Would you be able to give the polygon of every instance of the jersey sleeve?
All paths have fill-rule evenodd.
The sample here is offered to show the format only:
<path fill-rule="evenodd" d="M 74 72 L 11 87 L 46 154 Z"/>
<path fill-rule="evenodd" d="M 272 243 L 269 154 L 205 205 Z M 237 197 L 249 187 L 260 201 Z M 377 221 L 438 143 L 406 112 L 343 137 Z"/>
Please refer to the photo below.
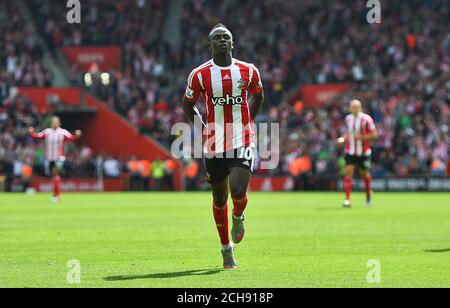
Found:
<path fill-rule="evenodd" d="M 66 130 L 62 130 L 64 136 L 65 141 L 74 141 L 76 140 L 76 136 L 72 134 Z"/>
<path fill-rule="evenodd" d="M 368 133 L 372 133 L 376 132 L 376 126 L 373 119 L 370 117 L 368 117 L 367 120 L 366 125 L 366 129 Z"/>
<path fill-rule="evenodd" d="M 46 129 L 38 133 L 35 132 L 31 133 L 30 132 L 30 136 L 34 139 L 39 140 L 45 139 L 47 133 L 47 129 Z"/>
<path fill-rule="evenodd" d="M 255 95 L 260 93 L 263 91 L 263 87 L 261 77 L 259 71 L 256 67 L 252 65 L 251 68 L 253 71 L 252 77 L 249 86 L 249 92 L 253 95 Z"/>
<path fill-rule="evenodd" d="M 184 95 L 187 100 L 193 103 L 196 103 L 200 94 L 201 90 L 201 87 L 197 72 L 194 69 L 188 77 L 186 90 Z"/>

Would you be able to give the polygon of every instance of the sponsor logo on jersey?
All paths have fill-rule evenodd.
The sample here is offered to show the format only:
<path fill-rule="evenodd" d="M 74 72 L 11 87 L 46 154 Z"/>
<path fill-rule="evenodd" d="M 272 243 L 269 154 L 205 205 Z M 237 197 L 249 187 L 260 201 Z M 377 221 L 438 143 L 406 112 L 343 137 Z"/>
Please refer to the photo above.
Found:
<path fill-rule="evenodd" d="M 215 106 L 220 105 L 218 106 L 233 105 L 242 105 L 244 101 L 243 97 L 241 96 L 234 97 L 227 94 L 225 97 L 213 97 L 212 100 L 213 105 Z"/>

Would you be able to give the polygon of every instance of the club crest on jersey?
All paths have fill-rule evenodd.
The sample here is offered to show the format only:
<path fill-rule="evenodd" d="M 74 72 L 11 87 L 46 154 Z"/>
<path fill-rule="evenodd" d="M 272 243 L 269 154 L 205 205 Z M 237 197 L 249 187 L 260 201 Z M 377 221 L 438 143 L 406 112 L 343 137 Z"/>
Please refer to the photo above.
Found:
<path fill-rule="evenodd" d="M 240 96 L 234 97 L 227 94 L 225 97 L 213 97 L 212 100 L 213 105 L 215 106 L 220 105 L 218 106 L 233 105 L 241 105 L 243 104 L 243 100 L 242 96 Z"/>
<path fill-rule="evenodd" d="M 238 87 L 241 91 L 242 90 L 245 88 L 245 82 L 243 78 L 242 78 L 236 83 L 238 83 Z"/>

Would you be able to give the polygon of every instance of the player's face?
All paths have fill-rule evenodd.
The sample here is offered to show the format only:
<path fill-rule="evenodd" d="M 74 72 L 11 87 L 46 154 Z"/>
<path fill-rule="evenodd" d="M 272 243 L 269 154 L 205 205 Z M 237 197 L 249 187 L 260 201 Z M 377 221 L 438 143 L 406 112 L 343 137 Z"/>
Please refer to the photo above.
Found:
<path fill-rule="evenodd" d="M 53 118 L 51 124 L 52 128 L 55 129 L 60 127 L 60 120 L 57 118 Z"/>
<path fill-rule="evenodd" d="M 225 30 L 221 30 L 219 29 L 214 32 L 210 38 L 210 48 L 213 54 L 213 55 L 220 54 L 226 54 L 232 51 L 233 47 L 233 42 L 231 37 Z"/>
<path fill-rule="evenodd" d="M 355 115 L 359 114 L 362 110 L 362 109 L 361 105 L 356 103 L 352 103 L 350 106 L 350 112 Z"/>

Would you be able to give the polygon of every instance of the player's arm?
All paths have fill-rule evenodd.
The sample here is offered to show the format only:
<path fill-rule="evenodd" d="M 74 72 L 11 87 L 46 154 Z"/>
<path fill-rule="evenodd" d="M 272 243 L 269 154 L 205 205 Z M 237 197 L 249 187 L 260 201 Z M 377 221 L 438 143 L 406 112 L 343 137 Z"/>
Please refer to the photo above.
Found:
<path fill-rule="evenodd" d="M 193 71 L 190 75 L 187 82 L 187 86 L 185 94 L 183 98 L 183 110 L 187 121 L 193 124 L 201 123 L 203 127 L 197 127 L 202 130 L 205 125 L 202 120 L 201 116 L 198 110 L 195 106 L 196 103 L 200 94 L 201 88 L 198 78 L 197 74 Z M 200 121 L 196 121 L 196 117 L 198 117 Z"/>
<path fill-rule="evenodd" d="M 357 140 L 373 142 L 374 141 L 378 138 L 378 135 L 376 127 L 372 119 L 366 124 L 367 126 L 367 134 L 363 135 L 360 135 L 356 136 L 356 138 Z"/>
<path fill-rule="evenodd" d="M 202 129 L 205 127 L 205 125 L 198 110 L 195 106 L 195 104 L 191 102 L 188 98 L 184 97 L 183 100 L 183 108 L 185 116 L 188 122 L 194 124 L 201 123 L 200 127 L 197 128 Z M 196 116 L 198 120 L 196 122 Z"/>
<path fill-rule="evenodd" d="M 335 141 L 339 144 L 342 144 L 346 142 L 347 141 L 347 137 L 348 136 L 344 135 L 340 137 Z"/>
<path fill-rule="evenodd" d="M 195 113 L 194 106 L 195 106 L 188 98 L 184 97 L 183 98 L 183 110 L 186 118 L 189 123 L 194 123 L 195 119 Z"/>
<path fill-rule="evenodd" d="M 75 141 L 81 138 L 82 134 L 81 130 L 77 130 L 76 129 L 75 134 L 71 134 L 70 132 L 66 131 L 64 131 L 64 135 L 66 140 L 71 141 Z"/>
<path fill-rule="evenodd" d="M 81 138 L 82 134 L 82 131 L 81 130 L 76 130 L 75 133 L 76 140 L 77 139 Z"/>
<path fill-rule="evenodd" d="M 183 108 L 185 116 L 189 124 L 190 123 L 196 125 L 199 130 L 203 130 L 203 128 L 207 126 L 206 125 L 202 119 L 202 117 L 198 109 L 196 108 L 194 103 L 189 99 L 185 97 L 183 99 Z"/>
<path fill-rule="evenodd" d="M 358 139 L 362 141 L 374 141 L 378 138 L 378 134 L 377 131 L 374 131 L 370 133 L 363 136 L 360 135 L 356 137 Z"/>
<path fill-rule="evenodd" d="M 259 112 L 260 112 L 263 106 L 264 102 L 264 91 L 261 91 L 261 92 L 255 95 L 253 95 L 252 104 L 251 102 L 250 111 L 252 120 L 254 120 Z"/>
<path fill-rule="evenodd" d="M 261 77 L 259 72 L 257 68 L 253 66 L 253 68 L 252 66 L 253 72 L 252 79 L 249 86 L 249 91 L 252 95 L 253 97 L 252 102 L 250 108 L 250 112 L 252 120 L 254 120 L 262 108 L 264 103 L 264 92 Z"/>
<path fill-rule="evenodd" d="M 28 128 L 29 134 L 33 139 L 40 140 L 44 139 L 46 135 L 45 132 L 45 131 L 38 133 L 35 131 L 34 127 L 30 127 L 29 130 Z"/>

